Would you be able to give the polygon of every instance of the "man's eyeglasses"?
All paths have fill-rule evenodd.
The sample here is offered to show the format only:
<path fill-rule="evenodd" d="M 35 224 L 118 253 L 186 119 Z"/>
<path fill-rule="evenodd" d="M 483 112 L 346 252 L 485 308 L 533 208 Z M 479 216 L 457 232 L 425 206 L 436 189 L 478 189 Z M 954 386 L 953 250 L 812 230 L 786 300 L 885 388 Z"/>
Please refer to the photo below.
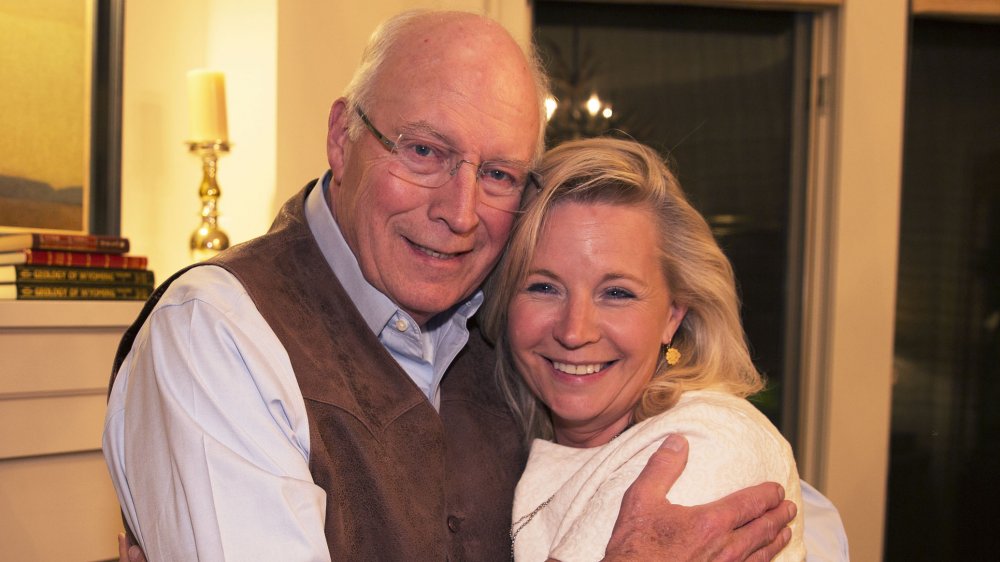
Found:
<path fill-rule="evenodd" d="M 537 175 L 526 166 L 515 162 L 501 161 L 485 161 L 478 164 L 461 158 L 457 150 L 435 138 L 412 133 L 402 133 L 394 141 L 383 134 L 374 126 L 363 111 L 358 107 L 357 112 L 366 127 L 375 137 L 394 157 L 389 169 L 390 173 L 403 180 L 423 187 L 434 188 L 440 187 L 453 178 L 463 164 L 475 166 L 478 183 L 481 188 L 481 202 L 495 208 L 511 211 L 518 207 L 522 193 L 529 184 L 539 185 Z"/>

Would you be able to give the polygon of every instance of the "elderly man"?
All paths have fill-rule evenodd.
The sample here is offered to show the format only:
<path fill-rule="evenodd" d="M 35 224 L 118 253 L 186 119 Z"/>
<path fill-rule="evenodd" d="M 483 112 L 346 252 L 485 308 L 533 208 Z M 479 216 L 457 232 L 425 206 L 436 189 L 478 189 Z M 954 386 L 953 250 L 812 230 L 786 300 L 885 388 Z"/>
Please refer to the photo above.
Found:
<path fill-rule="evenodd" d="M 374 35 L 345 97 L 332 104 L 327 145 L 330 170 L 285 204 L 270 232 L 166 281 L 121 343 L 108 409 L 104 450 L 127 522 L 151 560 L 375 560 L 503 559 L 510 555 L 510 515 L 513 489 L 526 458 L 516 428 L 491 380 L 493 355 L 470 320 L 483 299 L 479 288 L 505 246 L 523 190 L 532 183 L 531 166 L 541 152 L 545 79 L 537 64 L 495 23 L 470 13 L 408 13 L 389 20 Z M 663 496 L 684 465 L 684 440 L 672 439 L 661 449 L 625 501 L 607 559 L 769 559 L 788 540 L 783 528 L 794 510 L 776 485 L 767 484 L 737 493 L 710 506 L 686 508 L 668 505 Z"/>

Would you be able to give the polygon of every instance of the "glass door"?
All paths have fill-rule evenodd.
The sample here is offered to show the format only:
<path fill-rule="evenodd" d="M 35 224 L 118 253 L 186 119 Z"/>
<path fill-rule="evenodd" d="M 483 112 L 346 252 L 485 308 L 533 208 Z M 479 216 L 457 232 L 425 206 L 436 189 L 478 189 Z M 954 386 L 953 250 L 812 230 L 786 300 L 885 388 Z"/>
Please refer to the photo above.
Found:
<path fill-rule="evenodd" d="M 912 22 L 905 127 L 897 305 L 885 560 L 994 560 L 1000 550 L 1000 537 L 994 528 L 1000 499 L 1000 359 L 1000 24 L 951 21 L 918 17 Z"/>

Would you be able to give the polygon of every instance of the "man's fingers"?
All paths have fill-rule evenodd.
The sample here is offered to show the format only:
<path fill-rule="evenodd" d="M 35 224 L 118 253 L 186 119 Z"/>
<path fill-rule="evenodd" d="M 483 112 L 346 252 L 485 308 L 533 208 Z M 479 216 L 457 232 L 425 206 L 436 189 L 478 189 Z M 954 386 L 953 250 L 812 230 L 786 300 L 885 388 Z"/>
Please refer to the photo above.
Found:
<path fill-rule="evenodd" d="M 787 526 L 794 518 L 797 511 L 795 504 L 789 501 L 781 501 L 778 506 L 767 511 L 759 517 L 740 527 L 733 532 L 732 539 L 726 547 L 724 559 L 745 560 L 757 560 L 768 561 L 787 544 L 791 536 L 790 530 Z"/>
<path fill-rule="evenodd" d="M 120 562 L 129 562 L 128 547 L 129 547 L 125 532 L 120 532 L 117 537 L 118 541 L 119 559 Z"/>
<path fill-rule="evenodd" d="M 626 492 L 623 502 L 664 502 L 666 495 L 684 470 L 688 456 L 688 444 L 686 439 L 678 434 L 671 434 L 665 439 L 656 452 L 651 456 L 643 470 Z"/>
<path fill-rule="evenodd" d="M 784 490 L 779 484 L 772 482 L 767 482 L 739 490 L 712 503 L 721 506 L 724 512 L 729 513 L 733 516 L 732 528 L 740 527 L 757 519 L 770 512 L 771 519 L 780 519 L 785 517 L 785 511 L 781 510 L 775 515 L 774 509 L 780 505 L 784 498 Z M 778 526 L 778 530 L 792 519 L 793 515 Z"/>
<path fill-rule="evenodd" d="M 147 562 L 144 553 L 139 546 L 130 541 L 125 532 L 120 532 L 118 536 L 119 562 Z"/>
<path fill-rule="evenodd" d="M 792 533 L 790 528 L 785 527 L 780 531 L 775 539 L 765 547 L 758 550 L 746 559 L 746 562 L 770 562 L 791 540 Z"/>

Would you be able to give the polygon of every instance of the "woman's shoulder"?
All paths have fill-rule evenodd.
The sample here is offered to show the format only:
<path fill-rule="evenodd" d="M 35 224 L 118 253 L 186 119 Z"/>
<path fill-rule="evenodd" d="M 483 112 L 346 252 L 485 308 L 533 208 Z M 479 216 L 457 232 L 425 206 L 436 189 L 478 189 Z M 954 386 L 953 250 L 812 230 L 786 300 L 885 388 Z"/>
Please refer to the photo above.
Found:
<path fill-rule="evenodd" d="M 655 417 L 675 422 L 687 420 L 701 420 L 728 419 L 740 426 L 753 426 L 777 432 L 776 428 L 764 414 L 746 399 L 718 389 L 684 391 L 675 406 Z"/>
<path fill-rule="evenodd" d="M 798 483 L 797 470 L 791 446 L 769 420 L 747 400 L 722 392 L 712 390 L 686 391 L 674 407 L 648 420 L 644 430 L 649 432 L 647 441 L 655 442 L 654 434 L 680 433 L 688 440 L 689 450 L 687 467 L 670 494 L 671 501 L 687 505 L 694 505 L 714 500 L 736 490 L 766 481 L 775 481 L 783 485 L 793 498 L 798 498 Z"/>
<path fill-rule="evenodd" d="M 660 434 L 679 433 L 687 438 L 692 456 L 699 456 L 709 450 L 714 458 L 737 457 L 745 461 L 751 458 L 772 458 L 776 456 L 794 463 L 791 446 L 770 420 L 746 399 L 718 390 L 709 389 L 684 392 L 674 407 L 648 420 L 643 431 Z"/>
<path fill-rule="evenodd" d="M 674 408 L 687 406 L 688 407 L 699 405 L 707 405 L 725 408 L 743 409 L 748 408 L 754 408 L 752 404 L 746 399 L 732 394 L 719 387 L 709 387 L 709 388 L 697 390 L 690 390 L 683 392 Z"/>

